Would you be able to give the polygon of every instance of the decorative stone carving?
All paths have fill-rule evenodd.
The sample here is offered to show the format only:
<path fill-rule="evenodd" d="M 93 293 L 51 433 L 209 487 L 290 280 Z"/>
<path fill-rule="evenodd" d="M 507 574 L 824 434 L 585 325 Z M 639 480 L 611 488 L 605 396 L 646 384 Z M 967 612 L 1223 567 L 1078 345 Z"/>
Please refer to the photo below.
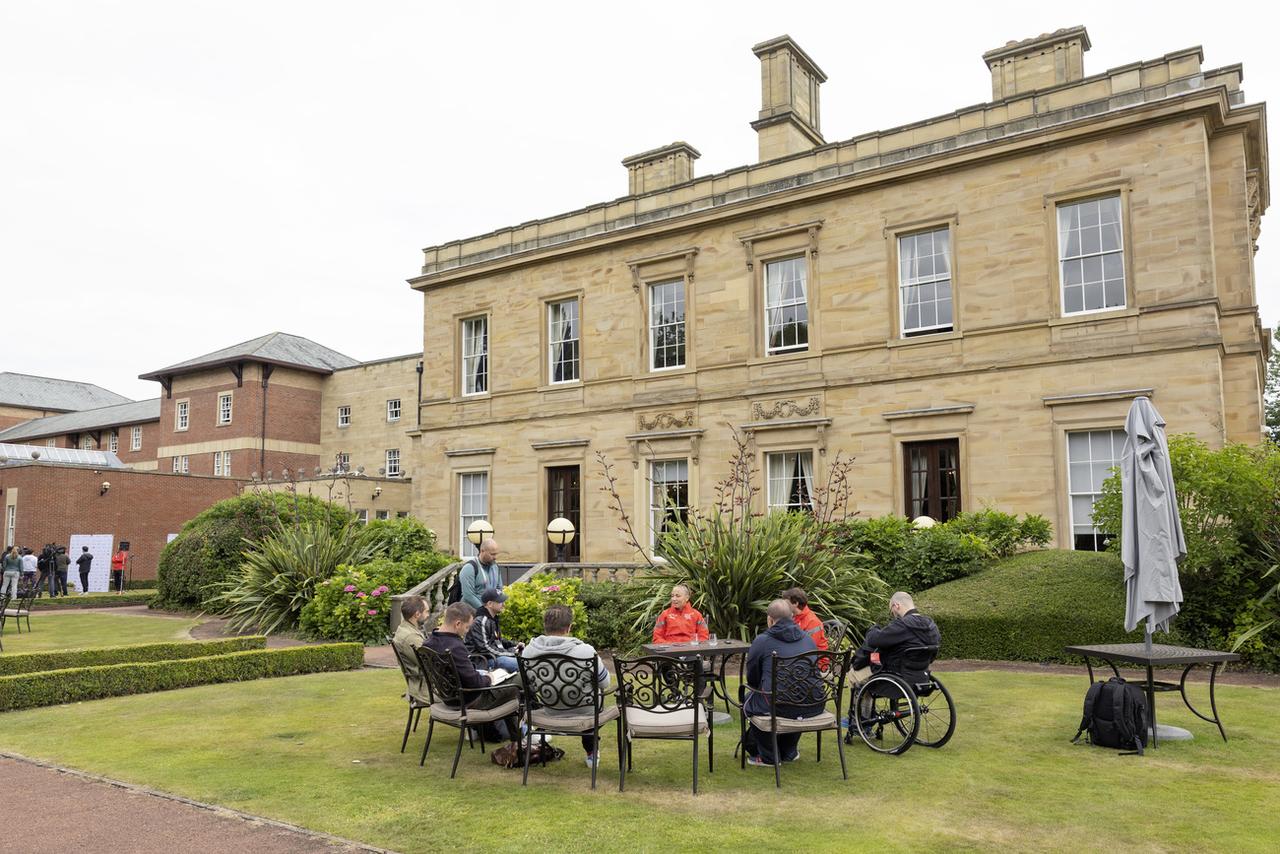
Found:
<path fill-rule="evenodd" d="M 1256 169 L 1247 171 L 1246 180 L 1247 206 L 1251 245 L 1254 253 L 1258 251 L 1257 241 L 1260 235 L 1261 221 L 1260 198 L 1260 188 L 1258 171 Z"/>
<path fill-rule="evenodd" d="M 794 400 L 783 400 L 775 401 L 766 408 L 765 404 L 757 403 L 753 404 L 752 411 L 752 417 L 756 420 L 772 420 L 778 418 L 788 418 L 812 416 L 818 415 L 820 408 L 820 399 L 816 396 L 812 396 L 805 405 L 801 406 Z"/>
<path fill-rule="evenodd" d="M 667 430 L 693 427 L 694 421 L 694 414 L 692 410 L 686 410 L 681 417 L 668 412 L 661 412 L 648 417 L 643 414 L 637 414 L 637 426 L 640 431 Z"/>

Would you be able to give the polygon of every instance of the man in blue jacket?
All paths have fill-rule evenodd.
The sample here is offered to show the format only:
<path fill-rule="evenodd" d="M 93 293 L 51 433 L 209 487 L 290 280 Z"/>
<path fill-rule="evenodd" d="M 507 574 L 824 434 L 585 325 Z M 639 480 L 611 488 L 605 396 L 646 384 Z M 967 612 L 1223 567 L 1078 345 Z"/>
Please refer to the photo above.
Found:
<path fill-rule="evenodd" d="M 750 691 L 743 706 L 746 715 L 770 716 L 771 712 L 772 670 L 772 653 L 785 657 L 816 650 L 815 641 L 794 623 L 790 601 L 778 599 L 770 603 L 766 612 L 768 628 L 754 639 L 746 657 L 746 679 Z M 747 762 L 751 765 L 771 767 L 774 763 L 772 737 L 751 724 L 747 730 L 744 748 L 748 755 Z M 794 761 L 798 756 L 799 733 L 780 733 L 776 738 L 782 761 Z M 815 716 L 824 710 L 824 704 L 801 706 L 778 704 L 778 717 L 802 718 Z M 812 676 L 816 683 L 820 683 L 821 673 L 815 668 Z M 822 691 L 815 686 L 814 694 L 820 696 Z"/>

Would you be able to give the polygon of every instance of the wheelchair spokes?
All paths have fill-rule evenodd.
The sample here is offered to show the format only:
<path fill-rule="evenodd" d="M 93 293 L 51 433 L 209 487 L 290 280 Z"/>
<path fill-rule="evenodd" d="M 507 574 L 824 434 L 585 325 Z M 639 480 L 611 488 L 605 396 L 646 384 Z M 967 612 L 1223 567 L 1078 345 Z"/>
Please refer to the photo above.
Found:
<path fill-rule="evenodd" d="M 932 689 L 927 695 L 917 692 L 917 699 L 920 715 L 920 724 L 916 742 L 923 746 L 934 748 L 939 748 L 946 744 L 953 735 L 956 725 L 956 711 L 950 693 L 940 681 L 932 679 Z"/>
<path fill-rule="evenodd" d="M 920 724 L 919 708 L 914 694 L 910 687 L 893 675 L 882 673 L 873 676 L 858 689 L 854 706 L 855 728 L 865 743 L 874 751 L 894 755 L 905 752 L 916 739 Z"/>

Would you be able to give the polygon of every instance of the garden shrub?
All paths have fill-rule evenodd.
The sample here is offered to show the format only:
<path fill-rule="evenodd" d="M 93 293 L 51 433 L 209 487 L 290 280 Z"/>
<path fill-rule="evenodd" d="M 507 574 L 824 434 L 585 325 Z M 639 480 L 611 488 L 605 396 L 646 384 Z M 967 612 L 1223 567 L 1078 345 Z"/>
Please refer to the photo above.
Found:
<path fill-rule="evenodd" d="M 311 496 L 276 493 L 250 493 L 216 503 L 185 524 L 178 536 L 161 551 L 156 584 L 157 604 L 164 607 L 200 608 L 239 567 L 246 542 L 260 542 L 281 523 L 323 522 L 335 531 L 355 518 L 346 509 Z"/>
<path fill-rule="evenodd" d="M 75 608 L 98 608 L 149 605 L 156 596 L 156 590 L 127 590 L 123 593 L 105 592 L 69 596 L 52 599 L 45 597 L 32 600 L 32 612 L 41 610 Z"/>
<path fill-rule="evenodd" d="M 220 654 L 265 648 L 265 636 L 241 636 L 209 641 L 186 641 L 139 644 L 114 647 L 65 650 L 16 654 L 0 657 L 0 676 L 73 668 L 203 657 Z"/>
<path fill-rule="evenodd" d="M 1044 516 L 1029 514 L 1021 517 L 990 508 L 977 511 L 960 513 L 945 525 L 963 532 L 976 535 L 984 540 L 996 558 L 1006 558 L 1026 547 L 1044 547 L 1052 540 L 1052 525 Z"/>
<path fill-rule="evenodd" d="M 0 711 L 5 711 L 227 682 L 355 669 L 363 665 L 363 647 L 358 644 L 328 644 L 240 652 L 186 659 L 75 668 L 0 677 Z"/>
<path fill-rule="evenodd" d="M 401 561 L 382 558 L 360 566 L 340 566 L 334 576 L 318 584 L 311 599 L 302 609 L 298 626 L 309 636 L 329 640 L 380 643 L 389 630 L 389 615 L 397 603 L 391 601 L 391 596 L 402 593 L 424 581 L 437 571 L 455 560 L 454 556 L 441 552 L 413 552 Z"/>
<path fill-rule="evenodd" d="M 502 635 L 511 640 L 525 642 L 536 636 L 543 634 L 543 617 L 547 608 L 555 603 L 569 605 L 574 611 L 574 635 L 582 638 L 590 631 L 589 618 L 586 607 L 579 597 L 582 580 L 577 578 L 563 578 L 550 573 L 534 575 L 529 581 L 509 585 L 503 590 L 508 596 L 505 610 L 501 617 Z"/>
<path fill-rule="evenodd" d="M 611 650 L 620 654 L 631 654 L 652 637 L 649 631 L 635 627 L 637 606 L 647 597 L 644 585 L 620 582 L 583 582 L 578 593 L 578 598 L 585 608 L 587 616 L 587 626 L 585 631 L 575 630 L 575 634 L 598 650 Z"/>
<path fill-rule="evenodd" d="M 983 538 L 973 533 L 965 533 L 949 524 L 914 530 L 908 537 L 905 546 L 894 565 L 885 568 L 884 580 L 891 586 L 909 591 L 920 591 L 954 579 L 969 575 L 985 567 L 993 557 L 993 551 Z"/>
<path fill-rule="evenodd" d="M 370 541 L 379 544 L 385 554 L 390 560 L 398 562 L 404 561 L 415 555 L 425 554 L 435 552 L 436 534 L 414 517 L 401 517 L 395 519 L 375 520 L 366 524 L 364 530 Z"/>

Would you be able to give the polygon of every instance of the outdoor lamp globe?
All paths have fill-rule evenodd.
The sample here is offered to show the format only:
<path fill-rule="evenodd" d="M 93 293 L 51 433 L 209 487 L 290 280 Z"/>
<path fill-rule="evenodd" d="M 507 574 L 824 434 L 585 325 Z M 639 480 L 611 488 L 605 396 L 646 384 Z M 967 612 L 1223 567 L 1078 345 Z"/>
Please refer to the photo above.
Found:
<path fill-rule="evenodd" d="M 926 515 L 915 517 L 912 522 L 913 526 L 919 528 L 930 528 L 937 525 L 937 521 L 931 517 Z"/>
<path fill-rule="evenodd" d="M 557 517 L 549 522 L 546 529 L 548 539 L 551 544 L 559 546 L 566 545 L 574 539 L 576 532 L 573 522 L 563 517 Z"/>
<path fill-rule="evenodd" d="M 474 521 L 468 526 L 466 534 L 468 540 L 477 547 L 486 539 L 492 538 L 494 534 L 494 528 L 486 519 L 479 519 Z"/>

